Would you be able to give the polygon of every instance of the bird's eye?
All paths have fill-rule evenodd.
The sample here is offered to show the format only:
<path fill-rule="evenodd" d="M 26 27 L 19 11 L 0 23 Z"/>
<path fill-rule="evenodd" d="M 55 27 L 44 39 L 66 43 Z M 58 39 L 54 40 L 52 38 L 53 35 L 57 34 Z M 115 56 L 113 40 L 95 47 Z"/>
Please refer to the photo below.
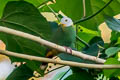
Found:
<path fill-rule="evenodd" d="M 69 21 L 67 20 L 66 18 L 65 22 Z"/>

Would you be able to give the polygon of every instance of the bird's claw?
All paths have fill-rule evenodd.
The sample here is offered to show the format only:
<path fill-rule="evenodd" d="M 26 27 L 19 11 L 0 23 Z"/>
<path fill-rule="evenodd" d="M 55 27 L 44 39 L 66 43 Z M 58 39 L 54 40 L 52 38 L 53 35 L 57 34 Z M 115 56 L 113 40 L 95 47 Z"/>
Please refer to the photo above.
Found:
<path fill-rule="evenodd" d="M 69 47 L 64 46 L 64 47 L 66 51 L 66 53 L 68 53 L 72 54 L 72 49 Z"/>

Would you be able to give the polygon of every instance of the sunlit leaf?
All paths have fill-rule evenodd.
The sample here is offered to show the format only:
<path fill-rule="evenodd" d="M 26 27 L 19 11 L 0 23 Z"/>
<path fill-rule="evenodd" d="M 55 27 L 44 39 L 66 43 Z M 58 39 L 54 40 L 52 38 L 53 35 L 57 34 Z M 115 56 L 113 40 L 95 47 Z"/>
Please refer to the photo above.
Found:
<path fill-rule="evenodd" d="M 118 47 L 112 47 L 108 48 L 105 52 L 105 53 L 107 56 L 108 57 L 112 56 L 120 50 L 120 48 Z"/>
<path fill-rule="evenodd" d="M 114 30 L 112 31 L 120 32 L 120 20 L 114 18 L 109 16 L 106 16 L 106 21 L 105 21 L 110 29 Z"/>
<path fill-rule="evenodd" d="M 104 69 L 103 71 L 105 76 L 110 77 L 116 76 L 116 77 L 120 75 L 120 69 Z M 117 59 L 113 58 L 108 58 L 110 59 L 106 59 L 108 60 L 104 63 L 107 64 L 114 64 L 119 65 L 120 63 Z"/>

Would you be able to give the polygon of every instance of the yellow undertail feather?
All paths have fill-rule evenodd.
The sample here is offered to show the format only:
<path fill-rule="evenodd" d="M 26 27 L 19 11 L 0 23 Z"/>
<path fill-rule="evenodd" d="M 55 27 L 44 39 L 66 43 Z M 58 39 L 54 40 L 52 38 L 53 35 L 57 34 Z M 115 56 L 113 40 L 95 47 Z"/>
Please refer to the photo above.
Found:
<path fill-rule="evenodd" d="M 46 53 L 46 57 L 52 57 L 58 54 L 59 52 L 57 50 L 53 49 L 50 51 L 48 51 L 47 55 Z"/>

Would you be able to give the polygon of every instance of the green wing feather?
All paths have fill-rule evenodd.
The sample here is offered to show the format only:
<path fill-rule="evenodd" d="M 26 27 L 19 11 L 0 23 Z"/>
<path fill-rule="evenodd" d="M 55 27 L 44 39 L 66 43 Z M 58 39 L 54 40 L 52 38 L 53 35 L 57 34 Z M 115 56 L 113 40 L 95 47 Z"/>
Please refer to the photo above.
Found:
<path fill-rule="evenodd" d="M 52 43 L 53 42 L 62 46 L 73 47 L 73 45 L 76 39 L 76 32 L 74 27 L 72 26 L 68 26 L 70 27 L 63 27 L 65 28 L 59 27 L 53 35 L 52 39 Z"/>
<path fill-rule="evenodd" d="M 56 23 L 54 22 L 49 23 L 51 24 L 52 33 L 53 33 L 51 40 L 51 42 L 55 43 L 59 45 L 68 47 L 75 48 L 74 44 L 76 39 L 76 31 L 74 26 L 64 27 L 64 28 L 60 26 Z M 52 49 L 48 49 L 46 55 L 46 57 L 52 57 L 58 53 L 59 53 L 59 52 Z"/>

